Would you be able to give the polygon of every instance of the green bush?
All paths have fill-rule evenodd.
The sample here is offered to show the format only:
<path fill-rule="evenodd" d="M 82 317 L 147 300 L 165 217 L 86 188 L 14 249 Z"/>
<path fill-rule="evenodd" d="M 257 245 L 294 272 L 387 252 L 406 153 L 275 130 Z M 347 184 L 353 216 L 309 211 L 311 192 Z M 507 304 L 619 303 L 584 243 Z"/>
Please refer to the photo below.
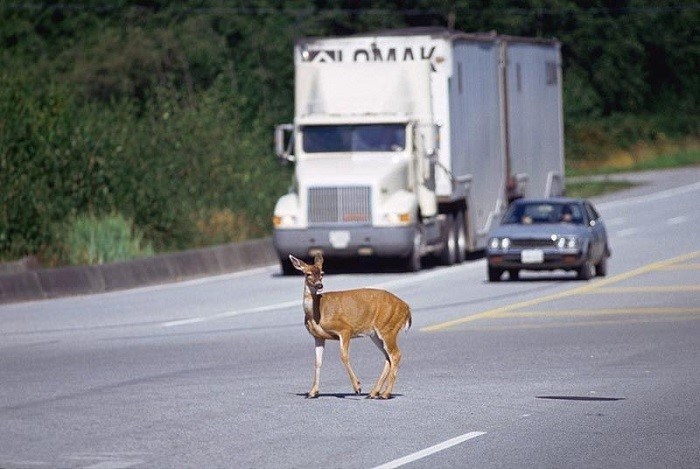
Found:
<path fill-rule="evenodd" d="M 143 233 L 132 225 L 134 223 L 117 213 L 100 217 L 92 215 L 83 215 L 72 218 L 67 222 L 57 225 L 54 229 L 54 245 L 58 248 L 56 254 L 61 262 L 75 265 L 84 264 L 90 265 L 129 260 L 153 255 L 154 251 L 150 243 L 144 242 Z"/>
<path fill-rule="evenodd" d="M 293 43 L 300 36 L 329 36 L 408 26 L 444 26 L 451 11 L 457 29 L 470 32 L 496 30 L 502 34 L 560 38 L 562 42 L 567 165 L 596 165 L 620 150 L 635 158 L 639 144 L 660 145 L 698 136 L 699 58 L 695 37 L 700 11 L 696 8 L 658 8 L 655 2 L 641 0 L 632 7 L 606 8 L 607 2 L 577 2 L 528 0 L 432 2 L 374 2 L 366 8 L 345 2 L 234 2 L 215 0 L 168 2 L 157 0 L 145 2 L 0 3 L 0 260 L 35 254 L 51 263 L 73 262 L 66 256 L 55 256 L 66 232 L 54 229 L 85 214 L 122 214 L 159 253 L 268 235 L 274 202 L 290 185 L 291 169 L 279 167 L 272 154 L 273 125 L 293 120 Z"/>

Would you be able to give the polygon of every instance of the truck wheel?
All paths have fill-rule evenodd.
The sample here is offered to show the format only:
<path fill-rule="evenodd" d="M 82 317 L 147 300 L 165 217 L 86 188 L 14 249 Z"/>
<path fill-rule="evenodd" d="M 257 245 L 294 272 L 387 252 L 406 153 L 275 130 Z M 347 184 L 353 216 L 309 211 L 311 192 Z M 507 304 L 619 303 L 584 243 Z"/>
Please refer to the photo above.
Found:
<path fill-rule="evenodd" d="M 445 236 L 443 242 L 443 246 L 439 256 L 440 262 L 444 265 L 451 265 L 456 262 L 457 254 L 457 237 L 453 216 L 448 214 L 445 221 L 446 224 L 445 229 Z"/>
<path fill-rule="evenodd" d="M 496 282 L 500 281 L 503 271 L 502 269 L 496 268 L 489 266 L 488 269 L 488 278 L 490 282 Z"/>
<path fill-rule="evenodd" d="M 465 261 L 466 257 L 467 241 L 467 237 L 465 223 L 464 212 L 460 210 L 456 214 L 454 223 L 455 227 L 456 241 L 456 263 L 461 263 Z"/>
<path fill-rule="evenodd" d="M 421 270 L 421 255 L 422 235 L 419 229 L 416 228 L 413 239 L 413 244 L 411 252 L 405 260 L 405 270 L 409 272 L 417 272 Z"/>
<path fill-rule="evenodd" d="M 280 261 L 281 272 L 283 276 L 288 276 L 296 274 L 296 270 L 292 265 L 289 259 L 287 258 L 280 258 L 279 263 Z"/>

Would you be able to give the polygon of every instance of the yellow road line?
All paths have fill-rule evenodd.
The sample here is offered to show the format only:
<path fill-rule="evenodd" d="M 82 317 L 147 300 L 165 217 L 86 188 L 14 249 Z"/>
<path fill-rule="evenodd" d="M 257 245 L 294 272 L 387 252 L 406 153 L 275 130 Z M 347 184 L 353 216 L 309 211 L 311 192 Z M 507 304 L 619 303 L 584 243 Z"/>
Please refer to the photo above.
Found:
<path fill-rule="evenodd" d="M 588 292 L 592 294 L 603 293 L 656 293 L 679 292 L 700 292 L 700 285 L 668 285 L 666 286 L 643 286 L 635 287 L 637 286 L 617 287 L 604 287 Z"/>
<path fill-rule="evenodd" d="M 661 270 L 696 270 L 700 269 L 700 263 L 687 263 L 683 264 L 678 264 L 666 266 L 662 267 Z"/>
<path fill-rule="evenodd" d="M 652 315 L 675 314 L 683 315 L 688 314 L 700 314 L 700 307 L 692 307 L 688 308 L 680 307 L 656 307 L 643 308 L 619 308 L 597 309 L 578 309 L 555 311 L 519 311 L 502 313 L 491 316 L 494 318 L 543 318 L 593 316 L 620 315 Z"/>
<path fill-rule="evenodd" d="M 700 317 L 694 316 L 688 316 L 679 318 L 660 318 L 656 317 L 636 318 L 615 319 L 588 321 L 565 322 L 530 324 L 514 324 L 487 326 L 478 326 L 472 325 L 464 329 L 472 332 L 502 331 L 511 330 L 530 330 L 560 328 L 588 327 L 629 324 L 644 324 L 685 321 L 700 320 Z"/>
<path fill-rule="evenodd" d="M 440 323 L 420 329 L 423 332 L 435 332 L 445 330 L 461 324 L 491 317 L 504 313 L 540 304 L 547 302 L 590 292 L 598 288 L 616 283 L 631 278 L 664 268 L 668 266 L 689 260 L 694 258 L 700 256 L 700 251 L 696 251 L 669 259 L 648 264 L 621 274 L 590 282 L 583 286 L 560 292 L 512 304 L 464 317 Z"/>

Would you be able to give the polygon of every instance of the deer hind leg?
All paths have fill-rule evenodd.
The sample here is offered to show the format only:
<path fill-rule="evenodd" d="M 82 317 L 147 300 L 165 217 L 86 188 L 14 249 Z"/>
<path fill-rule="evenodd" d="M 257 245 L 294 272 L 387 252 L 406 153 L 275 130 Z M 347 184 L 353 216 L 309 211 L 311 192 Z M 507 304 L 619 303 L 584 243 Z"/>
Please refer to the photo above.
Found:
<path fill-rule="evenodd" d="M 385 358 L 384 367 L 375 385 L 369 394 L 368 398 L 372 399 L 376 398 L 379 394 L 385 382 L 390 370 L 390 359 L 384 347 L 384 343 L 380 336 L 376 332 L 370 335 L 370 337 L 373 342 L 377 347 L 381 351 Z"/>
<path fill-rule="evenodd" d="M 384 339 L 384 349 L 390 363 L 389 370 L 386 377 L 386 386 L 379 396 L 383 399 L 387 399 L 391 397 L 393 388 L 397 377 L 399 363 L 401 359 L 401 353 L 397 344 L 396 334 L 393 335 Z"/>
<path fill-rule="evenodd" d="M 312 386 L 310 390 L 307 395 L 307 398 L 313 398 L 317 397 L 319 393 L 320 378 L 321 364 L 322 366 L 324 348 L 325 344 L 325 339 L 315 338 L 315 353 L 314 374 L 314 378 Z"/>
<path fill-rule="evenodd" d="M 353 388 L 355 394 L 361 394 L 361 384 L 354 371 L 351 366 L 349 358 L 349 350 L 350 336 L 344 335 L 339 335 L 340 347 L 340 357 L 343 364 L 347 372 Z"/>

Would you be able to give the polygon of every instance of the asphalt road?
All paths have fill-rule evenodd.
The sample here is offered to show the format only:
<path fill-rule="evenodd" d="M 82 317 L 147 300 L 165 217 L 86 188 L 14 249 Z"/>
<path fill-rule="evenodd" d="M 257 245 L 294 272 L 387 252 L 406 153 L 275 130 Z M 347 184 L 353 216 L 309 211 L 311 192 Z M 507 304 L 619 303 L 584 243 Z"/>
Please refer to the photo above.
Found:
<path fill-rule="evenodd" d="M 523 274 L 520 282 L 487 283 L 483 258 L 448 268 L 431 266 L 417 274 L 330 273 L 325 278 L 326 291 L 367 285 L 388 288 L 413 306 L 413 328 L 399 337 L 403 358 L 393 400 L 369 400 L 354 394 L 340 361 L 336 342 L 327 343 L 319 399 L 305 400 L 313 375 L 313 341 L 302 325 L 302 277 L 281 277 L 276 266 L 226 276 L 107 294 L 0 306 L 0 468 L 86 468 L 97 469 L 207 467 L 461 468 L 465 467 L 548 468 L 700 468 L 700 210 L 700 167 L 633 176 L 647 181 L 641 187 L 593 200 L 607 223 L 612 250 L 608 276 L 583 283 L 567 275 Z M 351 343 L 351 359 L 367 393 L 382 368 L 382 358 L 368 338 Z"/>

